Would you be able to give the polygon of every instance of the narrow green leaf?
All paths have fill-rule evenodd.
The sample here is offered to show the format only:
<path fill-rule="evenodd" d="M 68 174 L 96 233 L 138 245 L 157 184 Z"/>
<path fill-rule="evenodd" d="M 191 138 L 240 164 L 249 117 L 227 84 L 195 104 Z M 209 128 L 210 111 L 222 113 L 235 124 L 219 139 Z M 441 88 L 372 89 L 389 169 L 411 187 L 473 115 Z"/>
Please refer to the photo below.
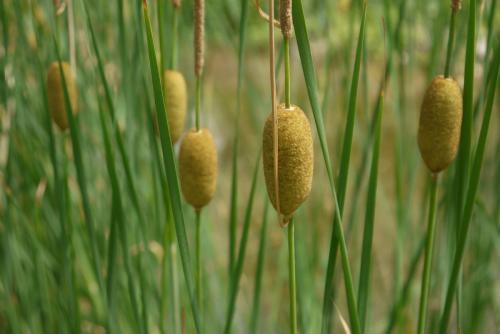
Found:
<path fill-rule="evenodd" d="M 352 76 L 346 123 L 344 134 L 342 153 L 340 163 L 339 175 L 337 188 L 338 194 L 340 215 L 342 218 L 350 164 L 353 133 L 356 111 L 356 105 L 360 68 L 361 60 L 364 47 L 364 39 L 366 23 L 366 12 L 367 4 L 365 2 L 363 9 L 362 18 L 357 42 L 356 55 Z M 323 331 L 330 332 L 332 323 L 331 319 L 334 302 L 334 295 L 333 276 L 335 265 L 338 246 L 338 240 L 335 235 L 335 231 L 333 228 L 330 240 L 330 248 L 328 261 L 327 274 L 325 282 L 325 289 L 323 303 Z"/>
<path fill-rule="evenodd" d="M 368 188 L 364 230 L 363 235 L 363 240 L 361 261 L 360 268 L 358 294 L 358 307 L 362 331 L 365 331 L 368 306 L 368 302 L 370 287 L 371 255 L 373 236 L 376 201 L 378 176 L 378 165 L 380 149 L 380 144 L 382 117 L 384 109 L 384 97 L 382 94 L 381 99 L 381 108 L 377 111 L 376 131 L 373 144 L 373 151 Z"/>
<path fill-rule="evenodd" d="M 124 223 L 123 207 L 116 168 L 114 162 L 114 157 L 107 128 L 105 124 L 104 114 L 101 107 L 99 113 L 102 132 L 105 150 L 105 155 L 107 168 L 112 188 L 113 201 L 117 214 L 113 217 L 116 221 L 111 223 L 112 225 L 117 224 L 121 244 L 122 248 L 129 289 L 129 294 L 132 306 L 134 319 L 134 325 L 137 331 L 141 331 L 140 323 L 144 323 L 139 314 L 139 309 L 136 294 L 136 290 L 131 269 L 126 230 Z"/>
<path fill-rule="evenodd" d="M 269 200 L 265 197 L 264 211 L 263 216 L 263 220 L 260 234 L 260 238 L 258 256 L 255 277 L 254 293 L 253 297 L 252 310 L 250 325 L 250 333 L 257 333 L 257 325 L 260 306 L 260 300 L 262 280 L 263 275 L 265 254 L 266 251 L 267 237 L 268 213 L 269 209 Z"/>
<path fill-rule="evenodd" d="M 237 83 L 237 90 L 236 113 L 234 131 L 232 163 L 231 186 L 230 212 L 229 231 L 229 266 L 228 264 L 229 275 L 233 271 L 234 263 L 236 244 L 237 218 L 238 190 L 238 161 L 239 129 L 239 122 L 241 110 L 241 91 L 243 79 L 243 63 L 246 35 L 246 30 L 248 18 L 248 0 L 241 0 L 241 8 L 239 32 L 238 64 Z"/>
<path fill-rule="evenodd" d="M 151 22 L 149 16 L 147 2 L 143 0 L 143 12 L 147 38 L 148 52 L 152 80 L 157 111 L 162 149 L 166 176 L 172 209 L 176 230 L 177 238 L 181 256 L 183 270 L 189 297 L 196 330 L 200 334 L 200 320 L 197 307 L 194 296 L 194 284 L 188 243 L 185 228 L 177 174 L 174 151 L 170 139 L 171 137 L 168 122 L 166 115 L 165 103 L 158 66 L 152 31 Z"/>
<path fill-rule="evenodd" d="M 90 244 L 92 255 L 92 260 L 94 272 L 101 292 L 104 293 L 104 286 L 101 272 L 100 271 L 100 259 L 97 247 L 97 242 L 94 224 L 91 211 L 87 187 L 87 180 L 82 155 L 80 141 L 80 135 L 77 121 L 73 113 L 67 86 L 66 79 L 63 73 L 62 64 L 59 48 L 56 38 L 53 36 L 56 51 L 59 63 L 59 69 L 63 86 L 65 105 L 65 109 L 70 128 L 71 141 L 72 145 L 78 182 L 82 199 L 87 230 L 89 237 Z"/>
<path fill-rule="evenodd" d="M 398 321 L 401 312 L 404 308 L 407 302 L 410 293 L 410 289 L 412 285 L 413 280 L 416 276 L 419 261 L 423 253 L 424 253 L 426 236 L 423 236 L 417 248 L 411 258 L 408 275 L 403 286 L 402 291 L 398 294 L 398 298 L 391 308 L 389 321 L 386 329 L 384 333 L 388 334 L 392 333 L 394 328 Z"/>
<path fill-rule="evenodd" d="M 119 128 L 118 122 L 116 122 L 114 106 L 110 88 L 105 75 L 103 62 L 97 43 L 92 22 L 86 2 L 84 2 L 85 11 L 89 30 L 90 30 L 92 42 L 97 59 L 99 75 L 105 91 L 105 99 L 110 113 L 116 140 L 125 173 L 128 188 L 128 192 L 139 220 L 139 224 L 141 231 L 144 237 L 144 225 L 143 214 L 140 205 L 135 184 L 134 185 L 130 161 L 125 148 L 122 135 Z"/>
<path fill-rule="evenodd" d="M 252 216 L 253 205 L 255 194 L 258 176 L 260 168 L 261 149 L 260 148 L 255 165 L 252 179 L 252 183 L 246 209 L 243 228 L 238 255 L 233 272 L 232 273 L 230 281 L 230 292 L 225 325 L 224 333 L 229 334 L 231 329 L 232 322 L 234 315 L 237 296 L 239 288 L 239 284 L 243 268 L 246 252 L 246 247 L 248 238 L 248 234 Z"/>
<path fill-rule="evenodd" d="M 465 65 L 463 100 L 463 111 L 459 149 L 456 160 L 455 189 L 456 198 L 455 203 L 455 214 L 459 224 L 461 215 L 463 210 L 464 196 L 469 175 L 470 157 L 472 132 L 473 128 L 473 110 L 474 72 L 476 37 L 476 0 L 469 0 L 469 16 L 467 38 Z"/>
<path fill-rule="evenodd" d="M 444 334 L 447 330 L 457 283 L 462 264 L 468 232 L 472 216 L 476 195 L 478 188 L 480 176 L 491 117 L 499 73 L 500 55 L 500 41 L 496 47 L 493 66 L 495 75 L 490 87 L 487 98 L 486 107 L 480 134 L 472 166 L 463 215 L 461 216 L 458 242 L 455 252 L 452 270 L 448 285 L 445 304 L 442 316 L 440 322 L 440 332 Z M 468 107 L 472 112 L 472 101 L 469 101 Z"/>
<path fill-rule="evenodd" d="M 346 291 L 351 326 L 355 334 L 361 333 L 358 317 L 354 289 L 346 245 L 344 235 L 342 228 L 342 221 L 333 177 L 333 173 L 327 145 L 323 117 L 319 104 L 314 70 L 310 48 L 302 6 L 301 0 L 297 0 L 292 3 L 293 9 L 292 11 L 294 24 L 302 65 L 311 104 L 322 151 L 329 180 L 330 190 L 332 194 L 335 206 L 334 233 L 340 244 L 345 287 Z M 329 289 L 333 288 L 333 282 L 327 279 L 325 284 Z M 327 274 L 327 277 L 332 277 L 333 273 Z"/>

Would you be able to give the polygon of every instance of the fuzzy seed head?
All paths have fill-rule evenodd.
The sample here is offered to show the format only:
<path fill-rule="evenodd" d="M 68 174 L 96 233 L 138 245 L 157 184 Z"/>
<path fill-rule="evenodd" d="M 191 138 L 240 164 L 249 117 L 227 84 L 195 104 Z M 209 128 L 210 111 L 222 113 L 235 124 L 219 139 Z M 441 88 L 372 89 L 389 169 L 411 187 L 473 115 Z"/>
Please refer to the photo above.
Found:
<path fill-rule="evenodd" d="M 292 36 L 292 0 L 280 0 L 279 8 L 280 14 L 280 25 L 283 36 L 287 39 L 290 39 Z"/>
<path fill-rule="evenodd" d="M 173 7 L 177 9 L 178 8 L 180 8 L 181 2 L 181 0 L 172 0 L 172 3 Z"/>
<path fill-rule="evenodd" d="M 68 122 L 65 105 L 64 89 L 58 62 L 53 62 L 50 66 L 48 72 L 46 86 L 49 107 L 51 114 L 53 120 L 62 131 L 66 130 L 68 127 Z M 74 77 L 70 65 L 63 61 L 61 64 L 71 104 L 72 111 L 75 116 L 78 111 L 77 106 L 77 89 Z"/>
<path fill-rule="evenodd" d="M 164 93 L 166 101 L 166 109 L 172 143 L 176 143 L 184 130 L 187 107 L 187 92 L 186 83 L 182 73 L 172 70 L 166 70 L 164 73 Z"/>
<path fill-rule="evenodd" d="M 452 0 L 451 2 L 451 6 L 452 10 L 457 11 L 459 11 L 461 8 L 461 0 Z"/>
<path fill-rule="evenodd" d="M 458 84 L 455 80 L 441 76 L 437 76 L 432 81 L 425 94 L 421 109 L 418 136 L 418 143 L 422 158 L 431 172 L 438 173 L 447 168 L 449 164 L 453 161 L 456 155 L 458 148 L 462 118 L 463 103 L 461 90 Z"/>
<path fill-rule="evenodd" d="M 285 215 L 285 221 L 289 219 L 300 205 L 304 202 L 309 195 L 311 190 L 313 173 L 313 140 L 309 121 L 304 113 L 299 107 L 292 105 L 287 109 L 284 104 L 280 104 L 277 108 L 278 126 L 278 181 L 280 208 L 281 214 Z M 274 207 L 277 208 L 276 202 L 274 173 L 273 134 L 273 119 L 271 114 L 265 123 L 263 135 L 263 162 L 265 179 L 269 197 Z"/>
<path fill-rule="evenodd" d="M 194 19 L 195 23 L 194 32 L 195 36 L 194 40 L 195 46 L 195 74 L 198 78 L 202 75 L 204 64 L 204 23 L 205 17 L 204 0 L 195 0 L 194 7 Z"/>
<path fill-rule="evenodd" d="M 210 202 L 215 192 L 218 167 L 216 146 L 211 132 L 207 129 L 202 129 L 198 130 L 191 128 L 184 137 L 181 144 L 179 156 L 179 176 L 182 191 L 186 201 L 198 211 Z"/>

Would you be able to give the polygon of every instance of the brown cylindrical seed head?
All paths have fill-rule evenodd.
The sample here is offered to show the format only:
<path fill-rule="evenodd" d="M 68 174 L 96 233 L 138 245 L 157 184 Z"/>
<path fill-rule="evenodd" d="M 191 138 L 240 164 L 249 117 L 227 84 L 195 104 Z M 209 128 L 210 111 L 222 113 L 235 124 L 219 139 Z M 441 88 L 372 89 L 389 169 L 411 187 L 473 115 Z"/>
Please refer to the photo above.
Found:
<path fill-rule="evenodd" d="M 172 0 L 173 7 L 175 8 L 179 8 L 181 4 L 181 0 Z"/>
<path fill-rule="evenodd" d="M 279 8 L 280 14 L 280 25 L 283 36 L 288 39 L 292 37 L 292 4 L 292 0 L 280 0 L 280 4 Z"/>
<path fill-rule="evenodd" d="M 179 156 L 179 175 L 182 192 L 186 201 L 197 210 L 199 210 L 210 202 L 215 192 L 218 167 L 216 146 L 212 135 L 208 129 L 203 129 L 197 130 L 193 128 L 189 130 L 182 140 Z"/>
<path fill-rule="evenodd" d="M 204 64 L 204 14 L 205 16 L 204 7 L 204 0 L 195 0 L 194 8 L 195 32 L 194 30 L 195 36 L 194 40 L 195 44 L 195 76 L 200 77 L 202 73 Z"/>
<path fill-rule="evenodd" d="M 46 85 L 48 101 L 51 114 L 53 120 L 62 131 L 66 130 L 68 127 L 68 121 L 66 113 L 65 102 L 64 89 L 58 62 L 53 62 L 50 66 L 48 72 Z M 78 111 L 77 104 L 77 89 L 74 77 L 70 66 L 67 62 L 62 62 L 62 68 L 64 75 L 71 104 L 72 111 L 75 116 Z"/>
<path fill-rule="evenodd" d="M 451 6 L 452 10 L 457 11 L 459 11 L 461 8 L 461 0 L 452 0 L 451 2 Z"/>
<path fill-rule="evenodd" d="M 187 107 L 187 92 L 186 83 L 182 73 L 172 70 L 166 70 L 164 73 L 164 93 L 166 101 L 166 109 L 170 132 L 172 143 L 176 143 L 184 130 Z"/>
<path fill-rule="evenodd" d="M 281 104 L 277 107 L 278 127 L 278 170 L 280 213 L 284 215 L 286 221 L 305 200 L 309 196 L 311 189 L 313 173 L 313 143 L 311 130 L 309 121 L 302 110 L 298 107 L 293 105 L 287 110 L 285 104 Z M 271 114 L 265 123 L 263 135 L 263 160 L 264 172 L 268 195 L 274 207 L 277 207 L 276 202 L 274 173 L 273 134 L 273 120 Z"/>
<path fill-rule="evenodd" d="M 460 138 L 460 132 L 463 106 L 461 89 L 455 80 L 441 76 L 437 76 L 432 81 L 425 94 L 421 108 L 418 135 L 418 143 L 422 158 L 431 172 L 437 173 L 447 168 L 449 164 L 453 161 L 456 155 Z"/>

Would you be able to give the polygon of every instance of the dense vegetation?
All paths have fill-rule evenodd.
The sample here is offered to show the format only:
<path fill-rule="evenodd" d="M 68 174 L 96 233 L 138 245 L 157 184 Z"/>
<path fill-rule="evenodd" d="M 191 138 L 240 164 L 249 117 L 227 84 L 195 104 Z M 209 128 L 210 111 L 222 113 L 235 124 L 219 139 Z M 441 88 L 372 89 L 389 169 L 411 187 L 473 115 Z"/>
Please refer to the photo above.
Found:
<path fill-rule="evenodd" d="M 500 215 L 500 105 L 498 80 L 500 60 L 500 14 L 496 0 L 437 1 L 423 0 L 329 0 L 257 1 L 149 0 L 0 0 L 0 333 L 287 333 L 448 333 L 493 333 L 500 325 L 499 275 Z M 264 18 L 273 3 L 276 23 Z"/>

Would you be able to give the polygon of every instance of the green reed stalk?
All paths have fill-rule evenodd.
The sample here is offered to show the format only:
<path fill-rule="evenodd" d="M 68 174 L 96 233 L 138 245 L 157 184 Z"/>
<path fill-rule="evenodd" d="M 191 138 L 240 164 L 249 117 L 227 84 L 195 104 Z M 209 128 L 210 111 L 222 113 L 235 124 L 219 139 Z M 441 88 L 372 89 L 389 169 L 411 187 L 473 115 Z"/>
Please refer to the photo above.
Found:
<path fill-rule="evenodd" d="M 450 75 L 451 57 L 452 56 L 454 37 L 455 39 L 455 29 L 456 15 L 457 9 L 453 8 L 452 8 L 451 12 L 450 21 L 449 33 L 448 40 L 447 53 L 445 66 L 444 75 L 447 79 Z"/>
<path fill-rule="evenodd" d="M 239 128 L 240 115 L 242 107 L 241 98 L 241 94 L 243 82 L 243 65 L 246 36 L 246 30 L 248 19 L 248 4 L 249 0 L 241 0 L 241 6 L 239 32 L 238 61 L 236 108 L 236 115 L 235 120 L 232 159 L 231 188 L 229 233 L 229 250 L 228 269 L 230 278 L 234 267 L 236 248 L 236 235 L 238 215 L 237 209 L 238 203 L 238 160 L 239 138 L 240 133 Z"/>
<path fill-rule="evenodd" d="M 196 76 L 196 92 L 195 111 L 195 124 L 196 130 L 200 130 L 200 120 L 201 100 L 201 85 L 202 85 L 200 76 Z"/>
<path fill-rule="evenodd" d="M 372 249 L 375 215 L 377 189 L 378 175 L 378 168 L 380 148 L 382 118 L 384 109 L 384 105 L 383 101 L 384 97 L 382 92 L 381 97 L 381 106 L 377 111 L 376 120 L 375 139 L 373 143 L 373 151 L 367 197 L 367 204 L 365 216 L 365 222 L 363 236 L 362 256 L 361 260 L 360 269 L 358 291 L 358 310 L 360 318 L 361 330 L 365 331 L 368 306 L 368 301 L 370 288 L 370 284 Z"/>
<path fill-rule="evenodd" d="M 269 200 L 266 198 L 265 200 L 262 226 L 260 233 L 260 239 L 258 257 L 255 278 L 254 293 L 252 307 L 252 311 L 250 323 L 250 333 L 257 333 L 257 326 L 260 304 L 260 300 L 262 281 L 264 265 L 264 261 L 267 241 L 267 228 L 268 222 Z"/>
<path fill-rule="evenodd" d="M 195 242 L 195 246 L 196 252 L 195 250 L 196 276 L 195 278 L 196 282 L 196 300 L 198 305 L 198 309 L 200 313 L 201 322 L 201 326 L 203 329 L 203 313 L 202 300 L 203 296 L 202 283 L 202 269 L 201 246 L 201 213 L 198 209 L 196 212 L 196 229 Z"/>
<path fill-rule="evenodd" d="M 289 278 L 290 312 L 290 333 L 295 334 L 297 333 L 297 292 L 296 283 L 295 260 L 295 234 L 294 219 L 292 218 L 288 225 L 288 242 L 289 264 Z"/>
<path fill-rule="evenodd" d="M 288 38 L 284 38 L 284 49 L 285 77 L 285 102 L 286 108 L 290 108 L 291 102 L 291 85 L 290 64 L 290 41 Z"/>
<path fill-rule="evenodd" d="M 175 69 L 177 68 L 178 48 L 178 19 L 180 8 L 175 8 L 174 6 L 172 16 L 173 14 L 172 21 L 172 37 L 171 58 L 171 62 L 170 67 L 171 69 Z"/>
<path fill-rule="evenodd" d="M 468 184 L 464 210 L 460 220 L 459 231 L 459 237 L 455 251 L 452 270 L 448 285 L 443 313 L 440 320 L 439 333 L 446 333 L 453 303 L 454 294 L 456 289 L 461 268 L 469 229 L 478 188 L 488 132 L 499 73 L 500 61 L 500 43 L 498 43 L 495 52 L 493 63 L 494 73 L 496 73 L 490 87 L 488 94 L 485 113 L 471 171 L 470 180 Z M 469 100 L 468 108 L 472 109 L 472 102 Z"/>
<path fill-rule="evenodd" d="M 431 186 L 430 191 L 429 204 L 428 227 L 427 232 L 425 252 L 424 269 L 422 279 L 420 302 L 419 310 L 418 327 L 417 334 L 423 334 L 425 331 L 425 325 L 427 308 L 430 285 L 431 277 L 432 260 L 434 243 L 435 236 L 436 216 L 437 192 L 438 180 L 438 175 L 432 175 L 430 179 Z"/>

